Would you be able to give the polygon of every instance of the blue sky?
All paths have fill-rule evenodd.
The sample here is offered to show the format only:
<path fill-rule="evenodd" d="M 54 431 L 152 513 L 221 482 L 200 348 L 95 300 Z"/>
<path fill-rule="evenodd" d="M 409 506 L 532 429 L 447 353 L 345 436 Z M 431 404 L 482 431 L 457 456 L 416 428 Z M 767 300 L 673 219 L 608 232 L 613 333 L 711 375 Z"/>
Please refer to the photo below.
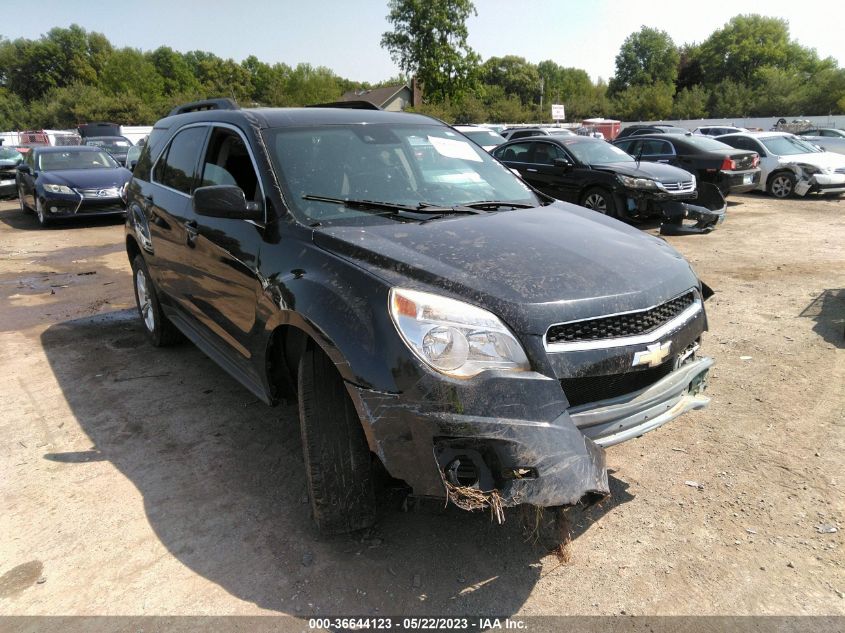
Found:
<path fill-rule="evenodd" d="M 102 32 L 116 45 L 151 50 L 163 44 L 181 51 L 200 49 L 239 61 L 252 54 L 264 61 L 327 66 L 341 76 L 355 80 L 376 82 L 399 72 L 378 42 L 386 29 L 387 0 L 314 0 L 310 2 L 279 0 L 159 0 L 94 2 L 90 0 L 40 0 L 25 6 L 6 0 L 0 34 L 10 40 L 19 37 L 36 38 L 54 26 L 68 26 L 74 22 L 89 30 Z M 792 37 L 803 45 L 816 48 L 821 57 L 832 56 L 845 66 L 845 1 L 797 3 L 793 0 L 692 1 L 536 0 L 475 0 L 478 15 L 469 20 L 469 44 L 484 58 L 514 53 L 536 63 L 549 58 L 562 65 L 584 68 L 594 79 L 613 75 L 615 55 L 627 35 L 645 25 L 666 30 L 677 44 L 702 40 L 738 12 L 763 14 L 789 19 Z"/>

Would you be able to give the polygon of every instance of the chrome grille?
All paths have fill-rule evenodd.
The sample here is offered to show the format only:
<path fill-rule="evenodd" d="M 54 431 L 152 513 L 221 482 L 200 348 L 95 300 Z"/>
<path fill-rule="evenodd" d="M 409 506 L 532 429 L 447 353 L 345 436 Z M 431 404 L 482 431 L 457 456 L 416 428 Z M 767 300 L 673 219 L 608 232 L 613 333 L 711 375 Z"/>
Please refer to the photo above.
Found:
<path fill-rule="evenodd" d="M 78 193 L 85 199 L 120 198 L 120 189 L 116 187 L 110 187 L 108 188 L 95 188 L 77 189 Z"/>
<path fill-rule="evenodd" d="M 654 330 L 677 317 L 695 302 L 695 291 L 691 290 L 650 309 L 554 325 L 550 327 L 546 335 L 547 344 L 567 343 L 619 338 L 644 334 Z"/>
<path fill-rule="evenodd" d="M 683 181 L 671 183 L 661 183 L 662 186 L 666 191 L 674 193 L 691 192 L 695 190 L 695 180 L 690 180 L 688 181 Z"/>
<path fill-rule="evenodd" d="M 845 174 L 845 168 L 837 168 L 835 171 L 835 173 L 840 174 Z"/>

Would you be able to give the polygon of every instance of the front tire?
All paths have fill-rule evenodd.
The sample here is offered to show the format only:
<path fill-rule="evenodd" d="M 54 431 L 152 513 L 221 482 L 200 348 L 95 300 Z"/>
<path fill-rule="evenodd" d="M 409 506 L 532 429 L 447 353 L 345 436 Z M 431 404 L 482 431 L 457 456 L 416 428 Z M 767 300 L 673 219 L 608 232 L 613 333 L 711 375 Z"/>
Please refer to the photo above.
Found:
<path fill-rule="evenodd" d="M 582 198 L 581 205 L 587 208 L 611 217 L 617 217 L 618 214 L 614 197 L 609 191 L 598 187 L 593 187 L 585 192 Z"/>
<path fill-rule="evenodd" d="M 314 521 L 322 534 L 338 534 L 371 527 L 375 521 L 375 498 L 373 486 L 372 460 L 361 423 L 341 377 L 331 360 L 320 349 L 306 349 L 299 363 L 298 380 L 298 396 L 301 432 L 307 484 Z"/>
<path fill-rule="evenodd" d="M 792 173 L 788 172 L 780 172 L 773 175 L 769 180 L 767 188 L 768 193 L 774 197 L 782 199 L 790 197 L 794 194 L 796 179 Z"/>
<path fill-rule="evenodd" d="M 137 255 L 132 262 L 133 282 L 137 307 L 148 339 L 156 347 L 162 347 L 174 344 L 181 339 L 181 334 L 165 315 L 161 308 L 155 287 L 150 276 L 145 261 L 141 255 Z"/>
<path fill-rule="evenodd" d="M 31 209 L 26 205 L 25 201 L 23 188 L 21 184 L 19 184 L 17 189 L 20 208 L 21 212 L 26 214 L 31 213 Z"/>
<path fill-rule="evenodd" d="M 50 219 L 47 215 L 44 203 L 40 197 L 36 197 L 36 206 L 35 211 L 40 228 L 46 228 L 50 223 Z"/>

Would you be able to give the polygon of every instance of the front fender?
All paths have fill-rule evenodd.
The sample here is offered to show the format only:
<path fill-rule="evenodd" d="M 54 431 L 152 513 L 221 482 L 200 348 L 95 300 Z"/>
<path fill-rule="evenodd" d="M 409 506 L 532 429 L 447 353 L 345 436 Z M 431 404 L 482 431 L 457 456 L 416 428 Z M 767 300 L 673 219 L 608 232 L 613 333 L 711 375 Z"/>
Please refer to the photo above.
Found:
<path fill-rule="evenodd" d="M 265 323 L 268 336 L 280 326 L 291 326 L 305 333 L 331 358 L 344 380 L 364 388 L 387 392 L 398 391 L 395 377 L 403 359 L 409 355 L 390 320 L 388 312 L 388 284 L 351 263 L 308 243 L 296 258 L 297 268 L 286 274 L 273 276 L 265 281 L 265 296 L 273 308 Z"/>

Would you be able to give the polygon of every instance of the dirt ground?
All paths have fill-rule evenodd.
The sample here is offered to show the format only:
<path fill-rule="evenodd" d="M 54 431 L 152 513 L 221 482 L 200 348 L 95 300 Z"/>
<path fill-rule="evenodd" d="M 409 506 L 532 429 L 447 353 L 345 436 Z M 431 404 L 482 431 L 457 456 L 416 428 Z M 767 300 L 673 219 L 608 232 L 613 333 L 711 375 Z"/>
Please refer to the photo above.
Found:
<path fill-rule="evenodd" d="M 363 536 L 319 539 L 308 516 L 295 404 L 268 409 L 190 344 L 158 351 L 145 344 L 136 314 L 120 222 L 92 221 L 42 230 L 11 201 L 0 202 L 0 601 L 2 614 L 320 614 L 845 614 L 845 472 L 843 456 L 845 418 L 845 200 L 776 200 L 756 195 L 732 197 L 727 223 L 708 236 L 669 238 L 717 293 L 707 304 L 710 326 L 701 351 L 717 359 L 709 389 L 713 403 L 637 440 L 607 450 L 614 497 L 599 508 L 573 515 L 571 562 L 562 565 L 540 545 L 524 539 L 513 511 L 501 527 L 487 516 L 429 504 L 404 513 L 393 498 L 385 499 L 376 529 Z"/>

